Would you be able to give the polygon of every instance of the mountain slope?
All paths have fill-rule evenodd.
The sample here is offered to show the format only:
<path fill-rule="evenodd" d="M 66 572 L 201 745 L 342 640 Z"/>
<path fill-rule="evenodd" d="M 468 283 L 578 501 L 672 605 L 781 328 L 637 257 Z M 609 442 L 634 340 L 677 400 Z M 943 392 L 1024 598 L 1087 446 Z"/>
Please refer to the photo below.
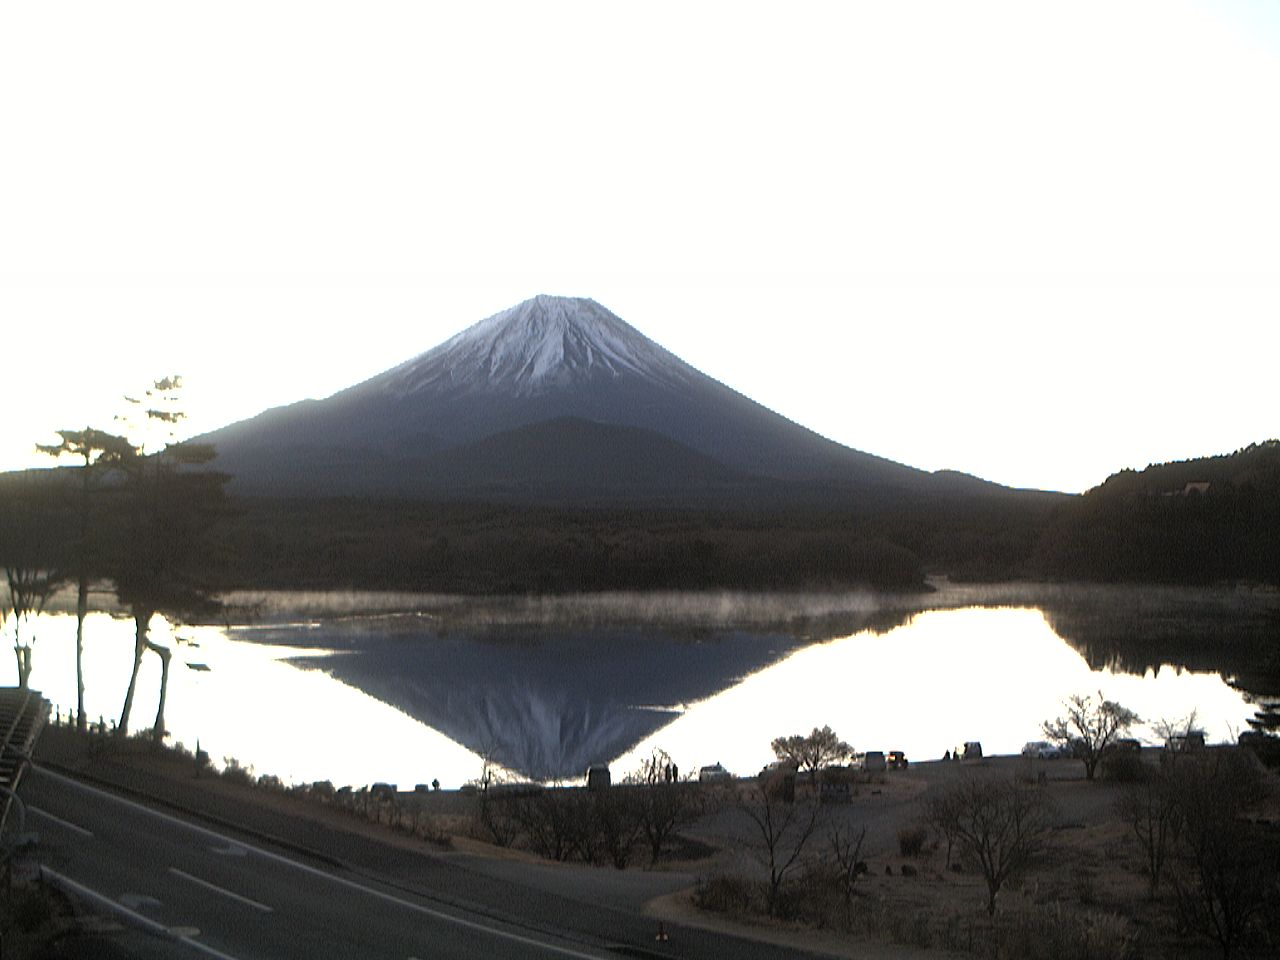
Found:
<path fill-rule="evenodd" d="M 360 493 L 393 487 L 399 492 L 429 494 L 469 484 L 462 446 L 535 424 L 568 419 L 656 433 L 677 445 L 665 448 L 648 473 L 670 470 L 669 485 L 676 490 L 693 481 L 683 460 L 689 450 L 719 463 L 726 477 L 744 475 L 792 484 L 835 484 L 841 487 L 971 491 L 974 483 L 930 474 L 836 444 L 758 404 L 694 369 L 592 300 L 538 296 L 480 322 L 426 353 L 322 401 L 310 401 L 271 411 L 203 437 L 219 447 L 221 468 L 235 474 L 239 489 L 287 491 L 299 478 L 330 492 Z M 547 456 L 566 464 L 593 455 L 578 446 L 589 434 L 579 427 L 573 437 L 547 442 Z M 509 462 L 513 483 L 540 458 L 527 452 Z"/>

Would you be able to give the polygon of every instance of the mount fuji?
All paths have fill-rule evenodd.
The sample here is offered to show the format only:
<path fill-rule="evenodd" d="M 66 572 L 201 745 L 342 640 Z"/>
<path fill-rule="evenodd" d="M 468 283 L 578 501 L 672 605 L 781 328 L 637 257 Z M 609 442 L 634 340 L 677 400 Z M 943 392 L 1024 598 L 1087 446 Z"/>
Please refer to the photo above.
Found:
<path fill-rule="evenodd" d="M 532 298 L 473 325 L 433 349 L 328 398 L 277 408 L 200 438 L 217 446 L 219 468 L 231 473 L 238 492 L 313 495 L 375 495 L 522 499 L 559 502 L 640 499 L 705 500 L 789 489 L 935 493 L 1001 489 L 955 473 L 931 474 L 834 443 L 749 399 L 690 366 L 591 299 L 544 296 Z"/>

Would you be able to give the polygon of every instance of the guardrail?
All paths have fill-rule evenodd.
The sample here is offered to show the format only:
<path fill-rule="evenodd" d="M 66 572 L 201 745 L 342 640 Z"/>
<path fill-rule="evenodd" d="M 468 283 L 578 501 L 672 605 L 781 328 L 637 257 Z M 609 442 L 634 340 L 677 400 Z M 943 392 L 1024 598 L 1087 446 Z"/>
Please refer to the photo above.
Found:
<path fill-rule="evenodd" d="M 48 717 L 51 704 L 39 692 L 24 688 L 0 688 L 0 729 L 3 737 L 0 741 L 0 834 L 3 833 L 21 776 L 30 761 L 30 753 Z"/>

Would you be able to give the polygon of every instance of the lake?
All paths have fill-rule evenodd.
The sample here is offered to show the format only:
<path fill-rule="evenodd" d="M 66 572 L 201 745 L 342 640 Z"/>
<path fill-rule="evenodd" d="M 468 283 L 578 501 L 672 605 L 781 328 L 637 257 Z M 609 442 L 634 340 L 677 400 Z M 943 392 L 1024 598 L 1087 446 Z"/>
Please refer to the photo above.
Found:
<path fill-rule="evenodd" d="M 1104 692 L 1145 719 L 1136 735 L 1154 741 L 1150 724 L 1195 714 L 1212 741 L 1233 739 L 1255 712 L 1257 694 L 1277 693 L 1280 597 L 1268 591 L 1018 585 L 967 587 L 944 583 L 925 595 L 618 594 L 572 598 L 474 599 L 348 594 L 262 594 L 233 596 L 241 622 L 220 626 L 173 627 L 157 618 L 152 638 L 174 649 L 166 721 L 174 741 L 292 783 L 328 779 L 339 785 L 389 781 L 404 787 L 437 779 L 448 788 L 479 776 L 485 758 L 521 776 L 547 780 L 580 778 L 590 763 L 607 762 L 620 777 L 656 748 L 665 749 L 686 773 L 715 761 L 740 774 L 753 774 L 771 759 L 771 739 L 827 724 L 857 749 L 904 750 L 912 759 L 934 759 L 964 740 L 980 740 L 988 753 L 1016 753 L 1071 694 Z M 110 724 L 120 711 L 131 665 L 133 621 L 95 612 L 85 624 L 86 710 Z M 64 716 L 75 705 L 74 616 L 48 613 L 21 628 L 34 641 L 32 682 Z M 150 653 L 144 660 L 131 727 L 149 729 L 156 707 L 160 663 Z M 17 682 L 12 659 L 0 683 Z"/>

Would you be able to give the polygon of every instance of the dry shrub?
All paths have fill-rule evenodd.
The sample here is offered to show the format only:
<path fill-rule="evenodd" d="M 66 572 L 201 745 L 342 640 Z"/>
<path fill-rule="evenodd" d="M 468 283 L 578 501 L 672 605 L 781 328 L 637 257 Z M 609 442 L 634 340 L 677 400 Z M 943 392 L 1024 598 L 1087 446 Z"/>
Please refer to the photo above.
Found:
<path fill-rule="evenodd" d="M 491 789 L 480 794 L 471 828 L 472 836 L 503 847 L 518 846 L 549 860 L 609 864 L 621 869 L 626 868 L 639 844 L 641 826 L 635 791 L 619 786 L 598 793 L 567 788 L 505 790 Z"/>
<path fill-rule="evenodd" d="M 249 785 L 253 785 L 255 780 L 252 766 L 244 767 L 235 757 L 224 757 L 224 767 L 221 773 L 222 777 L 233 782 Z"/>
<path fill-rule="evenodd" d="M 1003 915 L 982 930 L 974 945 L 975 953 L 997 960 L 1057 960 L 1066 956 L 1078 960 L 1131 960 L 1139 955 L 1137 933 L 1129 920 L 1114 914 L 1068 911 L 1058 904 L 1041 909 L 1014 911 Z"/>
<path fill-rule="evenodd" d="M 843 899 L 840 881 L 828 863 L 813 863 L 808 865 L 778 890 L 774 898 L 773 913 L 777 918 L 819 928 L 840 927 L 842 917 L 847 917 L 850 911 L 848 907 L 842 905 Z M 767 895 L 765 906 L 767 913 L 768 901 Z"/>
<path fill-rule="evenodd" d="M 738 876 L 720 874 L 699 880 L 693 896 L 693 903 L 701 909 L 734 917 L 745 917 L 765 914 L 767 897 L 763 885 Z"/>
<path fill-rule="evenodd" d="M 1150 775 L 1151 771 L 1143 762 L 1137 752 L 1123 751 L 1104 754 L 1101 760 L 1101 773 L 1103 778 L 1113 782 L 1129 784 L 1138 783 L 1142 781 Z"/>
<path fill-rule="evenodd" d="M 1096 876 L 1093 870 L 1082 865 L 1078 865 L 1071 871 L 1071 888 L 1076 899 L 1084 906 L 1092 906 L 1098 902 Z"/>
<path fill-rule="evenodd" d="M 412 835 L 417 838 L 433 844 L 443 849 L 451 849 L 453 845 L 453 839 L 449 833 L 434 816 L 422 811 L 417 811 L 413 815 L 409 828 Z"/>
<path fill-rule="evenodd" d="M 511 847 L 521 834 L 521 824 L 515 813 L 515 798 L 496 798 L 484 793 L 480 797 L 475 810 L 475 816 L 472 826 L 472 835 L 477 839 L 495 844 L 500 847 Z"/>
<path fill-rule="evenodd" d="M 928 837 L 928 831 L 923 827 L 919 826 L 901 827 L 897 835 L 900 856 L 915 858 L 922 854 Z"/>
<path fill-rule="evenodd" d="M 896 943 L 928 948 L 934 945 L 936 937 L 934 926 L 935 921 L 928 910 L 919 907 L 909 910 L 901 910 L 887 909 L 880 912 L 881 934 Z"/>
<path fill-rule="evenodd" d="M 286 790 L 285 786 L 278 776 L 271 774 L 263 774 L 257 778 L 257 786 L 261 789 L 267 790 L 273 792 L 282 793 Z"/>

